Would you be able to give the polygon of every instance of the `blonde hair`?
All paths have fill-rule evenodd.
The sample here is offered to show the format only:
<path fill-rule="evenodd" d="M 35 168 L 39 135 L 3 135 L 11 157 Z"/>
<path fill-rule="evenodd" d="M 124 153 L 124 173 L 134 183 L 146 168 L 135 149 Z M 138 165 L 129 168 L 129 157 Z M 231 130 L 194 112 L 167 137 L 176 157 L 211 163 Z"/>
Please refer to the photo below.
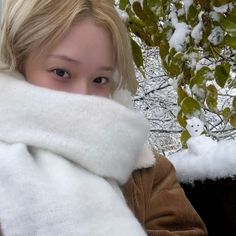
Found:
<path fill-rule="evenodd" d="M 112 38 L 116 63 L 116 67 L 120 78 L 115 83 L 113 91 L 119 88 L 124 88 L 134 93 L 136 90 L 137 83 L 135 77 L 132 54 L 130 44 L 129 37 L 126 29 L 114 6 L 113 0 L 5 0 L 3 4 L 3 12 L 0 43 L 0 71 L 20 71 L 28 55 L 36 48 L 41 48 L 44 50 L 51 48 L 71 27 L 75 23 L 85 18 L 90 18 L 96 23 L 109 30 Z"/>

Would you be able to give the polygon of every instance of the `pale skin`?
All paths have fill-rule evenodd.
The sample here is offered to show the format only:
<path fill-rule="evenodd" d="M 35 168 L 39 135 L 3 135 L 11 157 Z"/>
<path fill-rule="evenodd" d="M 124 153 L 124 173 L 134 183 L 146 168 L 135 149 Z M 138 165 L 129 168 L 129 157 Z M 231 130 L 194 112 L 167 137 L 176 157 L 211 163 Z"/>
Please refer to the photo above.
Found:
<path fill-rule="evenodd" d="M 91 19 L 86 19 L 79 22 L 73 26 L 59 42 L 57 45 L 47 52 L 39 55 L 38 50 L 34 50 L 28 57 L 25 62 L 23 71 L 27 81 L 35 85 L 59 91 L 63 91 L 72 93 L 76 93 L 84 95 L 91 95 L 109 97 L 111 88 L 112 78 L 114 70 L 114 57 L 112 41 L 110 33 L 104 28 L 95 24 Z"/>

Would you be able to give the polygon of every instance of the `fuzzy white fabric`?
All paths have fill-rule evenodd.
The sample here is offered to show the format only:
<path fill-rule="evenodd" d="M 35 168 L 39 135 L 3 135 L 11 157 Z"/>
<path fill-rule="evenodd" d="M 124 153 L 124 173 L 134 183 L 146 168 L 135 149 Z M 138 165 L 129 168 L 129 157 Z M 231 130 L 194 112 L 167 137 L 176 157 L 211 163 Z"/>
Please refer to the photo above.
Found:
<path fill-rule="evenodd" d="M 2 229 L 6 236 L 25 235 L 52 236 L 56 235 L 103 236 L 112 235 L 137 236 L 146 235 L 144 231 L 125 203 L 123 196 L 119 188 L 119 184 L 124 184 L 134 169 L 143 166 L 147 167 L 153 165 L 154 161 L 151 151 L 148 155 L 147 147 L 142 149 L 148 135 L 148 125 L 145 119 L 139 114 L 109 99 L 92 96 L 87 96 L 55 91 L 34 86 L 25 81 L 23 77 L 0 74 L 0 221 Z"/>
<path fill-rule="evenodd" d="M 136 169 L 146 168 L 151 166 L 154 165 L 156 160 L 154 156 L 151 148 L 147 140 L 144 145 L 141 153 L 140 153 L 136 167 Z M 121 89 L 122 90 L 117 90 L 113 95 L 112 99 L 132 110 L 136 110 L 134 109 L 134 105 L 130 91 Z"/>

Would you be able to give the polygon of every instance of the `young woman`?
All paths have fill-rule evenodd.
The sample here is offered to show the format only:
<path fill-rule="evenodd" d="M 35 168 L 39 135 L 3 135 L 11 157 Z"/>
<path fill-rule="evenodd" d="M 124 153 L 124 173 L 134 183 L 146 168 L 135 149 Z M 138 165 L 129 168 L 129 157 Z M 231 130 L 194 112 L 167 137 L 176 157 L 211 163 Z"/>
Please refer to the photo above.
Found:
<path fill-rule="evenodd" d="M 98 236 L 189 235 L 207 235 L 205 226 L 187 199 L 176 180 L 174 169 L 167 159 L 153 154 L 147 143 L 148 133 L 148 124 L 144 117 L 133 110 L 130 96 L 136 89 L 136 82 L 127 32 L 114 7 L 112 0 L 5 0 L 4 5 L 0 50 L 0 216 L 1 234 L 5 236 L 25 235 L 52 236 L 64 235 L 89 236 L 94 235 Z"/>

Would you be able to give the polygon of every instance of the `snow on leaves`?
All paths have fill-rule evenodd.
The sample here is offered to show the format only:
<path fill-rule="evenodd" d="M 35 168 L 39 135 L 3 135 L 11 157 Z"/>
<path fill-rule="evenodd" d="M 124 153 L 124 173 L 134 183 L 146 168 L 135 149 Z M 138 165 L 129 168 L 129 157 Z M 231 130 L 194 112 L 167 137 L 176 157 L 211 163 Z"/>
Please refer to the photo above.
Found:
<path fill-rule="evenodd" d="M 147 45 L 159 49 L 162 65 L 167 75 L 171 78 L 176 81 L 177 87 L 179 112 L 177 117 L 179 123 L 182 127 L 184 132 L 182 136 L 187 137 L 186 132 L 186 120 L 194 116 L 206 121 L 209 112 L 219 119 L 214 125 L 210 120 L 209 121 L 206 131 L 209 135 L 220 126 L 223 130 L 236 127 L 236 114 L 233 103 L 236 96 L 236 19 L 236 2 L 231 0 L 212 0 L 208 1 L 204 0 L 151 0 L 135 1 L 121 0 L 122 10 L 126 11 L 129 17 L 127 24 L 128 30 Z M 138 67 L 142 69 L 142 61 L 136 59 L 140 57 L 140 50 L 134 50 L 133 54 Z M 227 101 L 222 102 L 223 97 L 227 97 Z"/>

